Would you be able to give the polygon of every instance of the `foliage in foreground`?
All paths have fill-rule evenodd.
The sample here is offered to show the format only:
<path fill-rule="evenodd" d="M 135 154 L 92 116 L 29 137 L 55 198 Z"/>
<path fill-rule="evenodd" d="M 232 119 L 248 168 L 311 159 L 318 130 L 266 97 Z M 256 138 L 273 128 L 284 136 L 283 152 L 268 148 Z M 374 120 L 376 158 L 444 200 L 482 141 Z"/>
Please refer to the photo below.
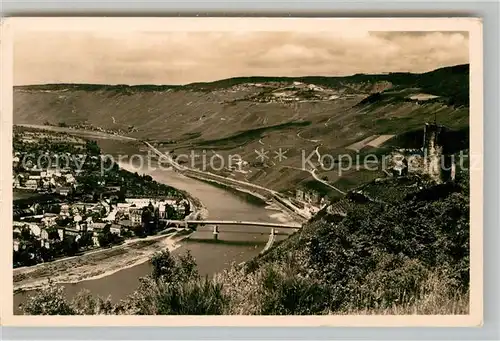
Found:
<path fill-rule="evenodd" d="M 29 297 L 26 303 L 21 307 L 24 313 L 30 315 L 82 315 L 105 314 L 150 315 L 176 315 L 180 314 L 198 315 L 205 314 L 216 315 L 223 314 L 226 298 L 222 291 L 222 284 L 207 278 L 202 278 L 198 273 L 194 259 L 189 253 L 175 258 L 167 251 L 161 251 L 152 257 L 153 270 L 152 274 L 141 279 L 141 283 L 138 289 L 126 299 L 114 304 L 110 298 L 104 299 L 100 297 L 94 297 L 87 291 L 81 291 L 72 301 L 67 301 L 64 295 L 63 287 L 58 287 L 50 282 L 47 288 L 38 291 L 36 295 Z"/>
<path fill-rule="evenodd" d="M 22 308 L 26 314 L 134 314 L 143 315 L 166 314 L 185 314 L 189 315 L 214 314 L 308 315 L 313 314 L 468 314 L 469 276 L 469 192 L 468 177 L 445 190 L 441 187 L 432 188 L 395 204 L 386 205 L 378 203 L 364 204 L 351 211 L 345 219 L 337 224 L 321 219 L 308 223 L 303 229 L 274 248 L 267 254 L 240 267 L 233 267 L 211 279 L 199 277 L 194 260 L 189 254 L 174 258 L 166 250 L 152 257 L 153 273 L 142 280 L 140 287 L 126 300 L 113 304 L 109 301 L 81 294 L 71 302 L 65 301 L 62 290 L 53 286 L 41 291 Z"/>

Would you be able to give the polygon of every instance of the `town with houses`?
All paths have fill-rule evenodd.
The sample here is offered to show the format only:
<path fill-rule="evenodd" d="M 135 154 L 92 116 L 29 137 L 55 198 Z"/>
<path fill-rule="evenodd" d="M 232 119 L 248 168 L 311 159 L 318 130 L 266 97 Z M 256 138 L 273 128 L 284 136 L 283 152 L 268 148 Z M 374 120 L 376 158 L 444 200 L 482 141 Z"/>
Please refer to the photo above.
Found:
<path fill-rule="evenodd" d="M 28 266 L 68 256 L 72 256 L 91 250 L 123 243 L 125 239 L 143 237 L 160 233 L 168 227 L 161 219 L 182 219 L 192 212 L 191 202 L 183 194 L 168 186 L 158 183 L 148 176 L 135 174 L 119 169 L 116 165 L 107 168 L 104 174 L 99 173 L 103 161 L 97 143 L 61 133 L 31 130 L 25 128 L 15 127 L 14 131 L 13 170 L 13 239 L 14 267 Z M 62 167 L 57 160 L 71 160 Z"/>

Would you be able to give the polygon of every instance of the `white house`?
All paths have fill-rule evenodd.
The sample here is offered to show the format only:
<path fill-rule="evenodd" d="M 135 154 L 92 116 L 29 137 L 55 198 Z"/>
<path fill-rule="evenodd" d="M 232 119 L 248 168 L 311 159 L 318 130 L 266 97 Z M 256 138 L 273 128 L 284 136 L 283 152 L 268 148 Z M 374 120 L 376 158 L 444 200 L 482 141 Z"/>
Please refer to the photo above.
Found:
<path fill-rule="evenodd" d="M 41 228 L 36 224 L 28 223 L 27 226 L 30 230 L 31 234 L 35 236 L 40 237 L 41 233 Z"/>
<path fill-rule="evenodd" d="M 108 223 L 94 222 L 88 225 L 88 230 L 91 231 L 97 231 L 95 232 L 102 230 L 107 224 Z"/>
<path fill-rule="evenodd" d="M 25 186 L 27 189 L 36 190 L 38 187 L 38 181 L 34 179 L 30 179 L 26 181 Z"/>
<path fill-rule="evenodd" d="M 70 206 L 67 204 L 62 204 L 60 210 L 60 215 L 65 216 L 69 216 L 70 214 Z"/>
<path fill-rule="evenodd" d="M 116 209 L 117 207 L 118 212 L 124 213 L 125 214 L 129 214 L 129 210 L 132 204 L 130 203 L 118 203 Z"/>
<path fill-rule="evenodd" d="M 111 208 L 109 204 L 109 202 L 108 204 L 105 200 L 101 200 L 99 203 L 101 206 L 105 208 L 106 212 L 106 214 L 109 214 L 110 210 L 111 212 Z"/>
<path fill-rule="evenodd" d="M 46 189 L 50 188 L 50 181 L 48 180 L 42 180 L 42 185 L 44 189 Z"/>
<path fill-rule="evenodd" d="M 74 221 L 74 222 L 78 223 L 82 221 L 83 219 L 81 215 L 77 214 L 78 215 L 75 215 L 73 219 Z"/>
<path fill-rule="evenodd" d="M 148 198 L 126 198 L 125 201 L 130 204 L 136 204 L 134 205 L 138 208 L 143 208 L 147 206 L 151 203 L 154 207 L 158 207 L 158 205 L 159 203 L 155 200 Z"/>
<path fill-rule="evenodd" d="M 51 226 L 56 225 L 57 215 L 46 215 L 42 218 L 41 222 L 42 221 L 46 227 L 50 227 Z"/>
<path fill-rule="evenodd" d="M 60 195 L 65 196 L 69 195 L 72 191 L 72 188 L 68 186 L 61 186 L 56 188 L 56 193 L 58 193 Z"/>
<path fill-rule="evenodd" d="M 15 175 L 17 176 L 14 176 L 14 180 L 13 182 L 14 188 L 18 188 L 21 187 L 21 180 L 20 182 L 21 177 L 19 175 Z"/>
<path fill-rule="evenodd" d="M 67 183 L 72 184 L 76 182 L 76 180 L 72 174 L 67 174 L 65 175 L 66 181 Z"/>
<path fill-rule="evenodd" d="M 44 241 L 49 239 L 49 235 L 47 229 L 42 229 L 40 237 L 41 240 Z"/>
<path fill-rule="evenodd" d="M 46 172 L 45 171 L 47 177 L 51 177 L 57 175 L 57 171 L 54 169 L 47 169 Z"/>
<path fill-rule="evenodd" d="M 140 208 L 132 208 L 130 211 L 130 218 L 132 225 L 138 225 L 142 223 L 142 209 Z"/>
<path fill-rule="evenodd" d="M 111 224 L 110 231 L 111 233 L 116 234 L 119 236 L 120 236 L 121 232 L 121 227 L 118 225 L 113 224 L 112 226 Z"/>
<path fill-rule="evenodd" d="M 118 213 L 118 209 L 116 207 L 104 218 L 102 219 L 109 222 L 110 222 L 114 221 L 116 218 L 116 214 Z"/>
<path fill-rule="evenodd" d="M 165 219 L 169 217 L 167 215 L 166 206 L 167 204 L 164 202 L 160 202 L 159 207 L 159 215 L 161 219 Z"/>

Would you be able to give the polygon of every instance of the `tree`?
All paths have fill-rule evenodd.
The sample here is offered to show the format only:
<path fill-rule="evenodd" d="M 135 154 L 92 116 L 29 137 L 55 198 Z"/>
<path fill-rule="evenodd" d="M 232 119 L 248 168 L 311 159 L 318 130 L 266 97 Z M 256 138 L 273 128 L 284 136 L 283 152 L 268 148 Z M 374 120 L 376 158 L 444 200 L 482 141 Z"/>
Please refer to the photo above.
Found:
<path fill-rule="evenodd" d="M 175 272 L 175 260 L 167 249 L 154 254 L 151 259 L 151 263 L 153 267 L 152 275 L 153 279 L 157 280 L 161 279 L 170 280 L 172 279 Z"/>
<path fill-rule="evenodd" d="M 57 287 L 49 280 L 48 286 L 36 292 L 36 294 L 28 297 L 25 304 L 20 307 L 25 315 L 73 315 L 75 312 L 65 298 L 63 287 Z"/>
<path fill-rule="evenodd" d="M 189 202 L 185 201 L 184 204 L 185 216 L 187 216 L 191 213 L 190 209 L 190 205 Z"/>
<path fill-rule="evenodd" d="M 98 239 L 99 244 L 101 247 L 105 247 L 110 246 L 110 245 L 112 242 L 112 238 L 109 225 L 106 225 L 100 233 L 99 232 Z"/>
<path fill-rule="evenodd" d="M 49 247 L 50 248 L 41 247 L 40 249 L 40 253 L 41 259 L 45 262 L 52 261 L 55 257 L 55 253 L 53 249 Z"/>
<path fill-rule="evenodd" d="M 27 228 L 23 228 L 21 231 L 21 240 L 26 241 L 30 241 L 34 240 L 34 238 L 31 233 L 29 229 Z"/>
<path fill-rule="evenodd" d="M 78 178 L 78 180 L 82 187 L 84 192 L 87 193 L 93 193 L 99 186 L 100 177 L 96 174 L 91 173 L 82 176 Z"/>
<path fill-rule="evenodd" d="M 116 234 L 110 232 L 110 225 L 106 225 L 101 232 L 98 237 L 99 245 L 103 247 L 111 246 L 113 244 L 118 244 L 122 242 L 123 240 L 124 239 Z"/>
<path fill-rule="evenodd" d="M 122 229 L 121 236 L 125 238 L 131 238 L 133 235 L 132 231 L 128 229 Z"/>
<path fill-rule="evenodd" d="M 166 214 L 168 218 L 174 220 L 178 218 L 178 215 L 176 210 L 172 205 L 166 204 L 165 206 Z"/>
<path fill-rule="evenodd" d="M 56 204 L 57 205 L 49 205 L 48 212 L 49 213 L 60 214 L 61 209 L 60 205 Z"/>
<path fill-rule="evenodd" d="M 75 255 L 78 251 L 79 250 L 79 246 L 75 236 L 68 236 L 67 238 L 66 236 L 62 242 L 63 253 L 66 255 L 71 256 Z"/>
<path fill-rule="evenodd" d="M 57 218 L 56 221 L 57 225 L 61 227 L 64 227 L 68 225 L 71 221 L 68 217 L 63 217 L 65 218 Z"/>
<path fill-rule="evenodd" d="M 151 263 L 153 267 L 152 276 L 153 279 L 171 283 L 183 283 L 195 279 L 199 279 L 199 275 L 196 262 L 194 258 L 189 251 L 182 255 L 176 257 L 172 256 L 168 249 L 166 249 L 156 253 L 151 257 Z"/>
<path fill-rule="evenodd" d="M 90 247 L 88 246 L 93 246 L 92 233 L 90 232 L 84 232 L 81 237 L 78 241 L 78 246 L 81 248 Z"/>
<path fill-rule="evenodd" d="M 179 282 L 174 284 L 158 283 L 157 293 L 154 297 L 156 305 L 156 314 L 161 315 L 222 315 L 229 299 L 223 294 L 223 285 L 207 278 L 203 279 L 193 280 L 186 282 Z"/>
<path fill-rule="evenodd" d="M 126 190 L 123 185 L 117 193 L 117 202 L 121 203 L 125 202 L 126 194 Z"/>
<path fill-rule="evenodd" d="M 34 251 L 32 247 L 33 246 L 29 246 L 23 245 L 18 251 L 14 251 L 13 257 L 14 259 L 14 263 L 18 266 L 28 266 L 35 265 L 37 262 Z"/>
<path fill-rule="evenodd" d="M 215 280 L 200 277 L 196 268 L 196 262 L 189 252 L 179 257 L 173 257 L 167 249 L 152 256 L 153 271 L 151 276 L 141 279 L 141 284 L 128 301 L 129 313 L 149 315 L 218 315 L 223 314 L 230 298 L 223 292 L 223 284 Z"/>
<path fill-rule="evenodd" d="M 96 156 L 100 154 L 100 149 L 96 141 L 87 141 L 86 144 L 86 149 L 88 154 L 91 155 Z"/>
<path fill-rule="evenodd" d="M 141 238 L 144 237 L 146 237 L 146 235 L 144 227 L 141 225 L 137 225 L 132 228 L 134 235 Z"/>
<path fill-rule="evenodd" d="M 60 240 L 60 237 L 58 232 L 56 228 L 52 227 L 48 229 L 47 228 L 48 235 L 48 239 L 51 240 Z"/>
<path fill-rule="evenodd" d="M 151 203 L 147 207 L 142 210 L 142 225 L 143 223 L 144 232 L 148 235 L 152 235 L 155 230 L 156 230 L 157 224 L 157 219 L 155 219 L 155 209 Z"/>
<path fill-rule="evenodd" d="M 111 301 L 111 298 L 109 297 L 105 300 L 100 297 L 93 297 L 90 291 L 86 289 L 84 289 L 77 294 L 71 302 L 71 307 L 76 315 L 103 315 L 116 314 L 115 307 Z"/>
<path fill-rule="evenodd" d="M 187 281 L 193 279 L 199 278 L 199 275 L 196 262 L 189 249 L 184 255 L 180 255 L 177 259 L 177 277 L 179 281 Z"/>

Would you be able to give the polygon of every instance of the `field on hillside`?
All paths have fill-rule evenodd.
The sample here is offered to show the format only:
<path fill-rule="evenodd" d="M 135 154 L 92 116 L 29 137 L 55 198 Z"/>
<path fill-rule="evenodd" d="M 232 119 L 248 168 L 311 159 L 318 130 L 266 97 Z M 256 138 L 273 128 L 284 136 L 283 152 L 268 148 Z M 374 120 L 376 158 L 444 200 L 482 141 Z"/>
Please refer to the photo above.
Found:
<path fill-rule="evenodd" d="M 348 77 L 267 78 L 261 77 L 238 78 L 209 83 L 200 83 L 183 86 L 147 86 L 76 85 L 68 84 L 17 87 L 14 91 L 14 123 L 62 125 L 89 125 L 107 130 L 114 130 L 135 138 L 148 140 L 164 151 L 179 155 L 191 153 L 222 156 L 227 163 L 220 170 L 212 169 L 213 172 L 256 183 L 281 191 L 292 190 L 301 184 L 306 184 L 310 176 L 302 169 L 304 157 L 317 150 L 334 158 L 343 152 L 351 153 L 368 148 L 378 148 L 394 135 L 422 128 L 425 122 L 435 120 L 452 128 L 467 128 L 469 120 L 468 96 L 468 67 L 463 65 L 422 74 L 357 75 Z M 227 166 L 229 156 L 240 156 L 247 166 L 237 170 Z M 329 170 L 317 175 L 339 181 Z M 258 151 L 266 152 L 265 158 L 259 159 Z M 203 168 L 200 157 L 195 166 Z M 276 152 L 286 152 L 279 160 Z M 313 158 L 316 167 L 320 164 L 318 158 Z"/>

